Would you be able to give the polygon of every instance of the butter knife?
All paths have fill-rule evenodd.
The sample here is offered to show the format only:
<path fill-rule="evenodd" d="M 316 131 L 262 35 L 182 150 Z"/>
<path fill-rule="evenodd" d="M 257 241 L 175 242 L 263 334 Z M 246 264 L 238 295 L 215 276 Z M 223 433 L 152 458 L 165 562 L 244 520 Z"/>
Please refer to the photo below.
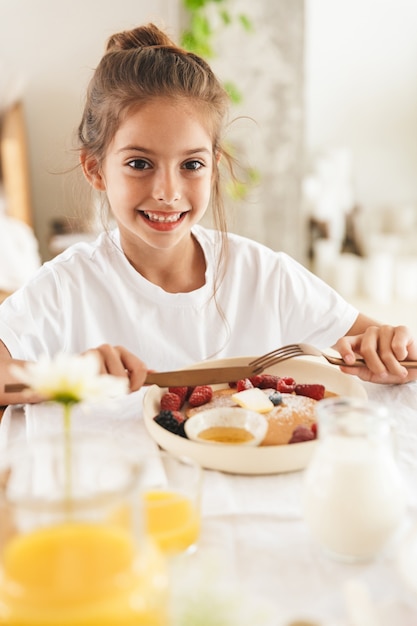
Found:
<path fill-rule="evenodd" d="M 225 366 L 223 367 L 201 368 L 159 372 L 149 372 L 145 380 L 145 385 L 155 384 L 161 387 L 186 386 L 207 385 L 232 382 L 255 375 L 253 366 Z M 22 391 L 28 387 L 21 383 L 5 384 L 4 391 L 8 393 L 16 393 Z"/>

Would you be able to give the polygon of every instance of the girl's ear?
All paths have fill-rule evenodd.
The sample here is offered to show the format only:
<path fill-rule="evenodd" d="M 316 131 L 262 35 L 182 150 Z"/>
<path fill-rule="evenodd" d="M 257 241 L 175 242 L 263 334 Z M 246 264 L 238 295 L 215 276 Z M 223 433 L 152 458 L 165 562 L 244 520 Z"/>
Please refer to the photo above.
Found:
<path fill-rule="evenodd" d="M 103 179 L 100 168 L 98 162 L 96 158 L 88 155 L 85 151 L 81 151 L 80 158 L 81 167 L 82 167 L 84 175 L 93 188 L 99 191 L 105 191 L 106 188 L 104 179 Z"/>

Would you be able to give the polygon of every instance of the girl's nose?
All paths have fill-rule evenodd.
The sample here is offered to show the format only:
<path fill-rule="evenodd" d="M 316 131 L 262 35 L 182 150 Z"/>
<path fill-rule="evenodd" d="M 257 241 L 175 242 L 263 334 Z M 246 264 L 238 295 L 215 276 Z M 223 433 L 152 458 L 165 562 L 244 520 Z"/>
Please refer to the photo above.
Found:
<path fill-rule="evenodd" d="M 157 197 L 156 199 L 160 202 L 164 202 L 166 204 L 172 204 L 179 200 L 181 195 L 177 192 L 173 192 L 172 194 L 164 193 L 161 192 Z"/>
<path fill-rule="evenodd" d="M 161 172 L 159 176 L 156 177 L 153 192 L 154 199 L 165 204 L 173 204 L 181 198 L 180 186 L 176 176 L 173 174 Z"/>

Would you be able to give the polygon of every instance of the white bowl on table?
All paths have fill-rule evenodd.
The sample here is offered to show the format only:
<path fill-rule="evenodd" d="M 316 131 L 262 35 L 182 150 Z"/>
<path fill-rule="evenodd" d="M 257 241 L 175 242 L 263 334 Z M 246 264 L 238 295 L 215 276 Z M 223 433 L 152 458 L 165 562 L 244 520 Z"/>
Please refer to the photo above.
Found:
<path fill-rule="evenodd" d="M 238 407 L 216 407 L 198 412 L 186 420 L 184 426 L 187 436 L 190 440 L 205 444 L 220 445 L 258 446 L 264 440 L 268 427 L 268 423 L 265 417 L 261 414 Z M 207 439 L 204 433 L 210 430 L 214 436 L 213 428 L 217 434 L 217 438 Z"/>

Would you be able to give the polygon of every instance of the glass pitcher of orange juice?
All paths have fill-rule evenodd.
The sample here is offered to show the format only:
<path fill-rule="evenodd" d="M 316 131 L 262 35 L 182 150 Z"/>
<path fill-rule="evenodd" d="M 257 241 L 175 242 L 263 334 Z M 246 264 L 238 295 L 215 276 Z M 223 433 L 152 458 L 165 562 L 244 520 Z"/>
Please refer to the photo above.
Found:
<path fill-rule="evenodd" d="M 0 460 L 0 626 L 167 626 L 168 581 L 165 560 L 143 531 L 143 517 L 140 493 L 141 464 L 125 454 L 108 438 L 98 435 L 79 434 L 68 439 L 57 435 L 25 444 L 19 444 L 2 453 Z"/>

